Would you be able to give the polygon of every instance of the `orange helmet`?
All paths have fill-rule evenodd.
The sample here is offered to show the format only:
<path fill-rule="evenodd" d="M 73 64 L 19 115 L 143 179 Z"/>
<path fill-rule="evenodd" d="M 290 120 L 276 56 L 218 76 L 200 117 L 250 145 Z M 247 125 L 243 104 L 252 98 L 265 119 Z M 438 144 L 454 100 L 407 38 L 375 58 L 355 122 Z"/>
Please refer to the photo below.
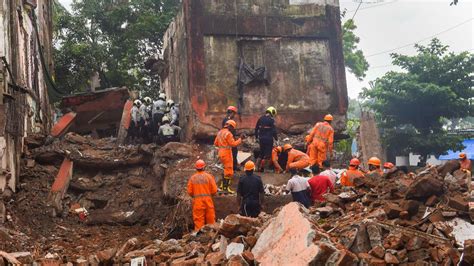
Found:
<path fill-rule="evenodd" d="M 385 162 L 387 163 L 384 163 L 383 167 L 387 169 L 392 169 L 394 166 L 394 164 L 390 162 Z"/>
<path fill-rule="evenodd" d="M 325 114 L 324 121 L 333 121 L 333 116 L 331 114 L 327 114 L 326 116 Z"/>
<path fill-rule="evenodd" d="M 355 158 L 354 158 L 350 160 L 350 166 L 359 166 L 360 164 L 360 163 L 359 159 Z"/>
<path fill-rule="evenodd" d="M 285 144 L 283 147 L 283 151 L 285 151 L 289 150 L 293 148 L 291 144 Z"/>
<path fill-rule="evenodd" d="M 202 160 L 201 159 L 197 161 L 196 160 L 195 167 L 197 170 L 201 170 L 205 168 L 206 167 L 206 163 Z"/>
<path fill-rule="evenodd" d="M 463 159 L 467 158 L 467 157 L 466 153 L 460 153 L 459 155 L 459 159 Z"/>
<path fill-rule="evenodd" d="M 252 161 L 248 161 L 245 163 L 244 170 L 247 171 L 251 171 L 255 170 L 255 165 Z"/>
<path fill-rule="evenodd" d="M 371 157 L 368 161 L 368 165 L 373 165 L 379 167 L 380 167 L 381 164 L 381 160 L 379 158 L 375 157 Z"/>
<path fill-rule="evenodd" d="M 237 107 L 233 106 L 228 106 L 227 111 L 231 111 L 235 113 L 239 112 L 238 111 Z"/>
<path fill-rule="evenodd" d="M 229 125 L 233 127 L 234 128 L 238 127 L 237 126 L 236 122 L 233 120 L 228 120 L 225 124 L 225 126 L 229 126 Z"/>
<path fill-rule="evenodd" d="M 281 153 L 282 151 L 282 147 L 280 146 L 278 146 L 274 148 L 278 153 Z"/>

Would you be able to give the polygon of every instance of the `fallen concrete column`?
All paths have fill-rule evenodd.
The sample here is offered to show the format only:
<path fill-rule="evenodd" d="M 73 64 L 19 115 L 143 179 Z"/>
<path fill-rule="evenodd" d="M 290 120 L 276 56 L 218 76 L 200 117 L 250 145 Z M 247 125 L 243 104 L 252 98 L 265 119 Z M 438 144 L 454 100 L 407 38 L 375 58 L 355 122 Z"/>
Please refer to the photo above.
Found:
<path fill-rule="evenodd" d="M 55 216 L 59 213 L 61 213 L 63 208 L 62 205 L 62 200 L 69 186 L 70 181 L 72 177 L 73 171 L 73 162 L 67 158 L 65 158 L 62 163 L 58 173 L 52 186 L 48 197 L 48 201 L 53 208 L 53 216 Z"/>

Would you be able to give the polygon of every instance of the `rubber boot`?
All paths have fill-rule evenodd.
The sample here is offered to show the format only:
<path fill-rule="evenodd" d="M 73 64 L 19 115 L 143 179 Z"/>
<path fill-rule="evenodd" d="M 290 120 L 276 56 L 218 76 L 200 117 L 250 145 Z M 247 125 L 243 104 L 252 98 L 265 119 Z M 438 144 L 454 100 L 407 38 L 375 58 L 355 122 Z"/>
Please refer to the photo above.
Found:
<path fill-rule="evenodd" d="M 259 172 L 260 172 L 261 168 L 260 170 L 261 159 L 259 158 L 257 158 L 256 163 L 256 169 L 257 167 L 256 171 Z"/>
<path fill-rule="evenodd" d="M 232 180 L 230 179 L 226 179 L 227 183 L 227 186 L 226 191 L 231 194 L 235 194 L 235 190 L 234 192 L 231 188 Z"/>

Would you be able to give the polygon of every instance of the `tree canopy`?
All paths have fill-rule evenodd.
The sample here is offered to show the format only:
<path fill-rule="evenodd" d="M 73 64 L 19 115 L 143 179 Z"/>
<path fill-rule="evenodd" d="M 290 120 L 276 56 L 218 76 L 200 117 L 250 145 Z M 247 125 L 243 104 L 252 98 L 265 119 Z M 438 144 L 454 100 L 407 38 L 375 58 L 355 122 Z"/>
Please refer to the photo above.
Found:
<path fill-rule="evenodd" d="M 462 136 L 448 134 L 445 125 L 446 119 L 450 120 L 472 116 L 474 111 L 473 99 L 474 95 L 472 75 L 474 71 L 474 55 L 468 52 L 464 52 L 457 54 L 448 51 L 448 46 L 444 45 L 437 39 L 433 39 L 427 46 L 415 45 L 417 52 L 415 56 L 396 54 L 391 55 L 394 65 L 400 66 L 405 72 L 389 72 L 374 82 L 372 88 L 363 90 L 363 95 L 368 101 L 370 107 L 378 114 L 383 130 L 383 137 L 389 148 L 399 153 L 415 152 L 425 156 L 429 154 L 441 155 L 450 149 L 458 150 L 462 148 Z"/>
<path fill-rule="evenodd" d="M 366 75 L 369 65 L 364 55 L 362 50 L 357 47 L 360 41 L 360 38 L 356 36 L 354 32 L 357 28 L 357 27 L 352 19 L 350 19 L 343 23 L 342 27 L 343 35 L 343 50 L 345 63 L 350 72 L 354 74 L 357 79 L 362 80 Z"/>
<path fill-rule="evenodd" d="M 55 0 L 55 6 L 54 27 L 55 25 L 54 43 L 55 51 L 54 55 L 56 79 L 59 89 L 66 93 L 84 91 L 89 83 L 89 80 L 94 73 L 98 73 L 101 81 L 101 87 L 127 86 L 131 88 L 140 88 L 157 86 L 158 81 L 150 79 L 143 70 L 143 64 L 148 57 L 158 55 L 162 48 L 162 38 L 179 5 L 179 1 L 171 0 L 131 0 L 127 1 L 105 0 L 73 0 L 71 14 Z"/>

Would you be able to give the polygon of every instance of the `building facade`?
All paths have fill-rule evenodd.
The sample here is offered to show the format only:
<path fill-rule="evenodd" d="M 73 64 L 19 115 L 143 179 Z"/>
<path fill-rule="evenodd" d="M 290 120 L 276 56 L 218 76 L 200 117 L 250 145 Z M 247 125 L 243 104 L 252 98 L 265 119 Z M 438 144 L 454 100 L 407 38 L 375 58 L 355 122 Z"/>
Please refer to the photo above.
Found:
<path fill-rule="evenodd" d="M 52 16 L 53 0 L 0 0 L 0 119 L 0 158 L 1 162 L 0 185 L 0 191 L 9 188 L 15 192 L 18 183 L 21 155 L 25 147 L 25 138 L 30 134 L 47 133 L 51 126 L 51 110 L 48 95 L 48 86 L 52 77 Z"/>
<path fill-rule="evenodd" d="M 274 106 L 278 111 L 276 122 L 278 128 L 283 132 L 297 134 L 304 132 L 328 113 L 332 113 L 335 117 L 334 127 L 339 131 L 344 130 L 348 103 L 342 44 L 342 37 L 339 4 L 337 0 L 232 0 L 226 1 L 204 0 L 184 0 L 178 13 L 165 35 L 163 59 L 166 67 L 160 74 L 164 89 L 181 106 L 181 119 L 186 139 L 211 137 L 220 127 L 228 105 L 239 106 L 240 114 L 237 119 L 239 129 L 251 131 L 259 117 L 264 113 L 267 107 Z"/>

